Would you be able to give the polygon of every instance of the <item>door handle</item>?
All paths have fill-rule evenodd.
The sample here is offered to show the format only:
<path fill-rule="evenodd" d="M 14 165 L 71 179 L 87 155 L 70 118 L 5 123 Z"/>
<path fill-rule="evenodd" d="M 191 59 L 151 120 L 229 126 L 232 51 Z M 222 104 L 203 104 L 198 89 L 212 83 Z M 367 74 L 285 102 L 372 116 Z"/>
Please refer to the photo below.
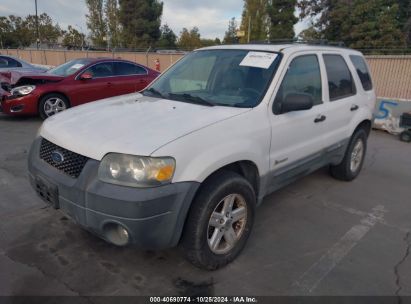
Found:
<path fill-rule="evenodd" d="M 359 109 L 359 106 L 357 105 L 352 105 L 350 109 L 350 111 L 355 111 Z"/>
<path fill-rule="evenodd" d="M 322 122 L 326 120 L 326 116 L 325 115 L 321 115 L 319 116 L 316 118 L 315 118 L 314 122 L 317 123 Z"/>
<path fill-rule="evenodd" d="M 112 86 L 114 84 L 110 82 L 109 83 L 108 81 L 107 86 Z"/>

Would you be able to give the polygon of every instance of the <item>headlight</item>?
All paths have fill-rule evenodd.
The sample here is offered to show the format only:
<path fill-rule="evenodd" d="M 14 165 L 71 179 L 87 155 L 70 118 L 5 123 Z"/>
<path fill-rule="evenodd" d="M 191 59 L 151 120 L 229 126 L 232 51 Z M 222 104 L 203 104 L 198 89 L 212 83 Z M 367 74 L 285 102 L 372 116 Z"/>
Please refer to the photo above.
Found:
<path fill-rule="evenodd" d="M 25 85 L 27 86 L 23 86 L 17 87 L 12 89 L 10 93 L 13 95 L 20 95 L 22 96 L 30 94 L 36 87 L 37 86 L 31 85 Z"/>
<path fill-rule="evenodd" d="M 155 158 L 114 153 L 110 153 L 104 157 L 100 164 L 98 174 L 100 180 L 109 183 L 126 186 L 135 187 L 151 187 L 163 185 L 171 182 L 175 169 L 175 160 L 170 157 Z"/>

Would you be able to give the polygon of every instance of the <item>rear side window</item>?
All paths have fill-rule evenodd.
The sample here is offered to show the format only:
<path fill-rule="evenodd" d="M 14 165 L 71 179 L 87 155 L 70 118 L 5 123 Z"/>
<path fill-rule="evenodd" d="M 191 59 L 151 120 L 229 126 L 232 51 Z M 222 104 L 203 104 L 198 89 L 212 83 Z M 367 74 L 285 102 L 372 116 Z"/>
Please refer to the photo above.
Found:
<path fill-rule="evenodd" d="M 22 64 L 16 60 L 15 60 L 11 58 L 7 58 L 8 62 L 8 67 L 22 67 Z"/>
<path fill-rule="evenodd" d="M 318 59 L 316 55 L 305 55 L 294 58 L 289 66 L 286 74 L 281 84 L 274 103 L 275 107 L 279 107 L 283 102 L 288 94 L 307 94 L 311 96 L 315 105 L 318 105 L 322 103 L 322 89 L 321 74 Z"/>
<path fill-rule="evenodd" d="M 355 55 L 350 55 L 350 58 L 354 66 L 361 81 L 364 90 L 367 91 L 372 90 L 373 87 L 369 71 L 367 66 L 363 58 L 363 57 Z"/>
<path fill-rule="evenodd" d="M 339 55 L 323 55 L 327 73 L 330 98 L 330 101 L 334 101 L 346 97 L 351 96 L 356 94 L 356 90 L 354 82 L 350 71 L 343 57 Z"/>
<path fill-rule="evenodd" d="M 4 68 L 8 67 L 8 62 L 5 58 L 1 57 L 0 58 L 0 68 Z"/>
<path fill-rule="evenodd" d="M 122 62 L 115 62 L 114 64 L 115 68 L 115 72 L 117 76 L 134 75 L 140 75 L 147 74 L 146 70 L 145 69 L 141 67 L 130 63 Z"/>

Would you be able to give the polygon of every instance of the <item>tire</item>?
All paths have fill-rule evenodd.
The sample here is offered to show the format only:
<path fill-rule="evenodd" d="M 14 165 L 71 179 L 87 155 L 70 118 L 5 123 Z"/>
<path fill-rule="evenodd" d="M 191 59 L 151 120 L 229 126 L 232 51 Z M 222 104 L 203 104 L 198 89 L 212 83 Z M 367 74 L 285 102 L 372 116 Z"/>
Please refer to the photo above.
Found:
<path fill-rule="evenodd" d="M 252 187 L 248 181 L 238 174 L 228 171 L 222 171 L 211 177 L 200 189 L 189 212 L 185 226 L 181 243 L 181 247 L 186 258 L 197 267 L 209 270 L 214 270 L 222 267 L 233 261 L 240 253 L 244 247 L 250 234 L 253 225 L 256 200 L 256 196 Z M 230 217 L 225 217 L 223 208 L 230 206 L 230 202 L 235 202 L 232 206 L 232 213 L 226 214 Z M 244 215 L 241 220 L 235 221 L 236 218 L 240 218 L 240 214 Z M 232 246 L 226 239 L 231 240 Z"/>
<path fill-rule="evenodd" d="M 341 163 L 335 166 L 330 166 L 330 172 L 333 177 L 339 180 L 347 181 L 351 181 L 356 178 L 359 174 L 362 168 L 364 161 L 366 153 L 367 145 L 367 132 L 362 128 L 356 130 L 351 138 L 343 159 Z M 359 151 L 359 144 L 362 147 Z"/>
<path fill-rule="evenodd" d="M 411 142 L 411 131 L 403 131 L 400 135 L 400 140 L 404 142 L 408 142 L 407 143 Z"/>
<path fill-rule="evenodd" d="M 67 109 L 70 107 L 69 101 L 68 100 L 64 95 L 56 93 L 52 93 L 44 96 L 40 99 L 39 104 L 38 110 L 40 117 L 44 120 L 49 117 Z"/>

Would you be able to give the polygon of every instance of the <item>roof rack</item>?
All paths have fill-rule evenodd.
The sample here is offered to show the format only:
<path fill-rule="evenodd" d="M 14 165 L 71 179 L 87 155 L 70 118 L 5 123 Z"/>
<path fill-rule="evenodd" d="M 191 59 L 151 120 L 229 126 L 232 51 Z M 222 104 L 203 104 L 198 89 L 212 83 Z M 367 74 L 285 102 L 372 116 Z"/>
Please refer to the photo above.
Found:
<path fill-rule="evenodd" d="M 330 41 L 325 39 L 311 40 L 291 39 L 273 39 L 275 40 L 257 41 L 252 41 L 247 44 L 295 44 L 316 45 L 333 46 L 340 47 L 346 47 L 344 42 L 340 41 Z"/>

